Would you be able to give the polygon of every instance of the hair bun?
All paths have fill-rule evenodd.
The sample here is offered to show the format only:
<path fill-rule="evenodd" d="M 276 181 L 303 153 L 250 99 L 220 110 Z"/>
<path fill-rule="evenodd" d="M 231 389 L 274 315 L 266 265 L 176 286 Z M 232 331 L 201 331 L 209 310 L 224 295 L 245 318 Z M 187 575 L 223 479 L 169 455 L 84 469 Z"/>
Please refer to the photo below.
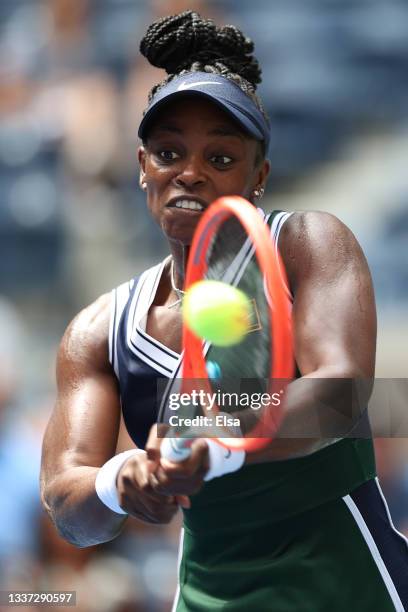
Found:
<path fill-rule="evenodd" d="M 252 55 L 254 46 L 251 40 L 245 37 L 239 29 L 231 25 L 227 25 L 220 28 L 216 27 L 213 21 L 204 19 L 198 14 L 190 10 L 173 16 L 167 16 L 150 25 L 140 45 L 140 51 L 152 65 L 165 69 L 168 74 L 175 74 L 190 67 L 196 62 L 206 65 L 222 64 L 232 72 L 241 76 L 251 83 L 254 87 L 261 82 L 261 73 L 258 62 Z"/>

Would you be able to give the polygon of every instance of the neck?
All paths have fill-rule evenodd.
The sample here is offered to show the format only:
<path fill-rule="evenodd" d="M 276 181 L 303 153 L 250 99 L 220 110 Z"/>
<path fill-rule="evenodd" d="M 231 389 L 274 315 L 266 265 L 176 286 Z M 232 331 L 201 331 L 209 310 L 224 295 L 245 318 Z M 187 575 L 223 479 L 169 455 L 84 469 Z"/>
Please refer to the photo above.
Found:
<path fill-rule="evenodd" d="M 173 262 L 173 278 L 175 286 L 182 291 L 184 287 L 185 277 L 185 272 L 187 265 L 188 258 L 189 254 L 190 246 L 176 244 L 171 246 L 171 253 Z"/>
<path fill-rule="evenodd" d="M 166 304 L 168 308 L 179 307 L 181 306 L 184 291 L 185 271 L 187 264 L 189 253 L 189 246 L 186 246 L 178 244 L 170 243 L 171 258 L 168 272 L 169 292 L 167 293 Z"/>

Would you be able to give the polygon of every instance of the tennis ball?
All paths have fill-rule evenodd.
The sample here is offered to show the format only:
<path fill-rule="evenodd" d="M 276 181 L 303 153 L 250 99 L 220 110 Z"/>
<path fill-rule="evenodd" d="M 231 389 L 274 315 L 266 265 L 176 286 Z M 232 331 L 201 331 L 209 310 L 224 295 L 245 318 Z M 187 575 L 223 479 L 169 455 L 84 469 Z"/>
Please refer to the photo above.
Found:
<path fill-rule="evenodd" d="M 210 280 L 203 280 L 193 284 L 185 294 L 183 302 L 183 316 L 187 324 L 196 335 L 211 342 L 217 346 L 230 346 L 240 342 L 248 330 L 251 317 L 251 306 L 250 301 L 244 292 L 223 282 Z"/>

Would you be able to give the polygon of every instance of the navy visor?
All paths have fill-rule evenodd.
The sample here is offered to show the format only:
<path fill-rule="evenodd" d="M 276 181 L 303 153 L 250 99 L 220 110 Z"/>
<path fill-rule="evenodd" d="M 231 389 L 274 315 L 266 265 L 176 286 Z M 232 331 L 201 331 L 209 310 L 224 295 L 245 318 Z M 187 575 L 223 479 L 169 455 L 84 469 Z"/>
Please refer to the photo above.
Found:
<path fill-rule="evenodd" d="M 173 79 L 156 93 L 146 111 L 139 127 L 138 134 L 142 141 L 146 139 L 153 120 L 157 113 L 165 104 L 178 97 L 188 95 L 204 97 L 212 101 L 238 122 L 241 127 L 256 140 L 264 142 L 266 152 L 268 151 L 270 139 L 270 127 L 264 116 L 250 97 L 246 94 L 231 80 L 216 74 L 203 72 L 192 72 Z"/>

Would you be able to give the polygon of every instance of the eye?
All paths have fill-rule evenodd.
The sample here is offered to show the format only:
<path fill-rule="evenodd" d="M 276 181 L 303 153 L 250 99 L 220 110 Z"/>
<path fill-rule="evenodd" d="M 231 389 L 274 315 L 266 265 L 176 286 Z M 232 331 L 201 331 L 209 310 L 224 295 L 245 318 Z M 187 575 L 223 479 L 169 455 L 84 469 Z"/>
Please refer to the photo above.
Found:
<path fill-rule="evenodd" d="M 173 161 L 179 158 L 180 157 L 175 151 L 167 150 L 163 150 L 158 152 L 159 157 L 163 160 L 166 161 Z"/>
<path fill-rule="evenodd" d="M 231 157 L 224 155 L 216 155 L 211 157 L 210 161 L 218 165 L 224 166 L 228 165 L 234 161 Z"/>

